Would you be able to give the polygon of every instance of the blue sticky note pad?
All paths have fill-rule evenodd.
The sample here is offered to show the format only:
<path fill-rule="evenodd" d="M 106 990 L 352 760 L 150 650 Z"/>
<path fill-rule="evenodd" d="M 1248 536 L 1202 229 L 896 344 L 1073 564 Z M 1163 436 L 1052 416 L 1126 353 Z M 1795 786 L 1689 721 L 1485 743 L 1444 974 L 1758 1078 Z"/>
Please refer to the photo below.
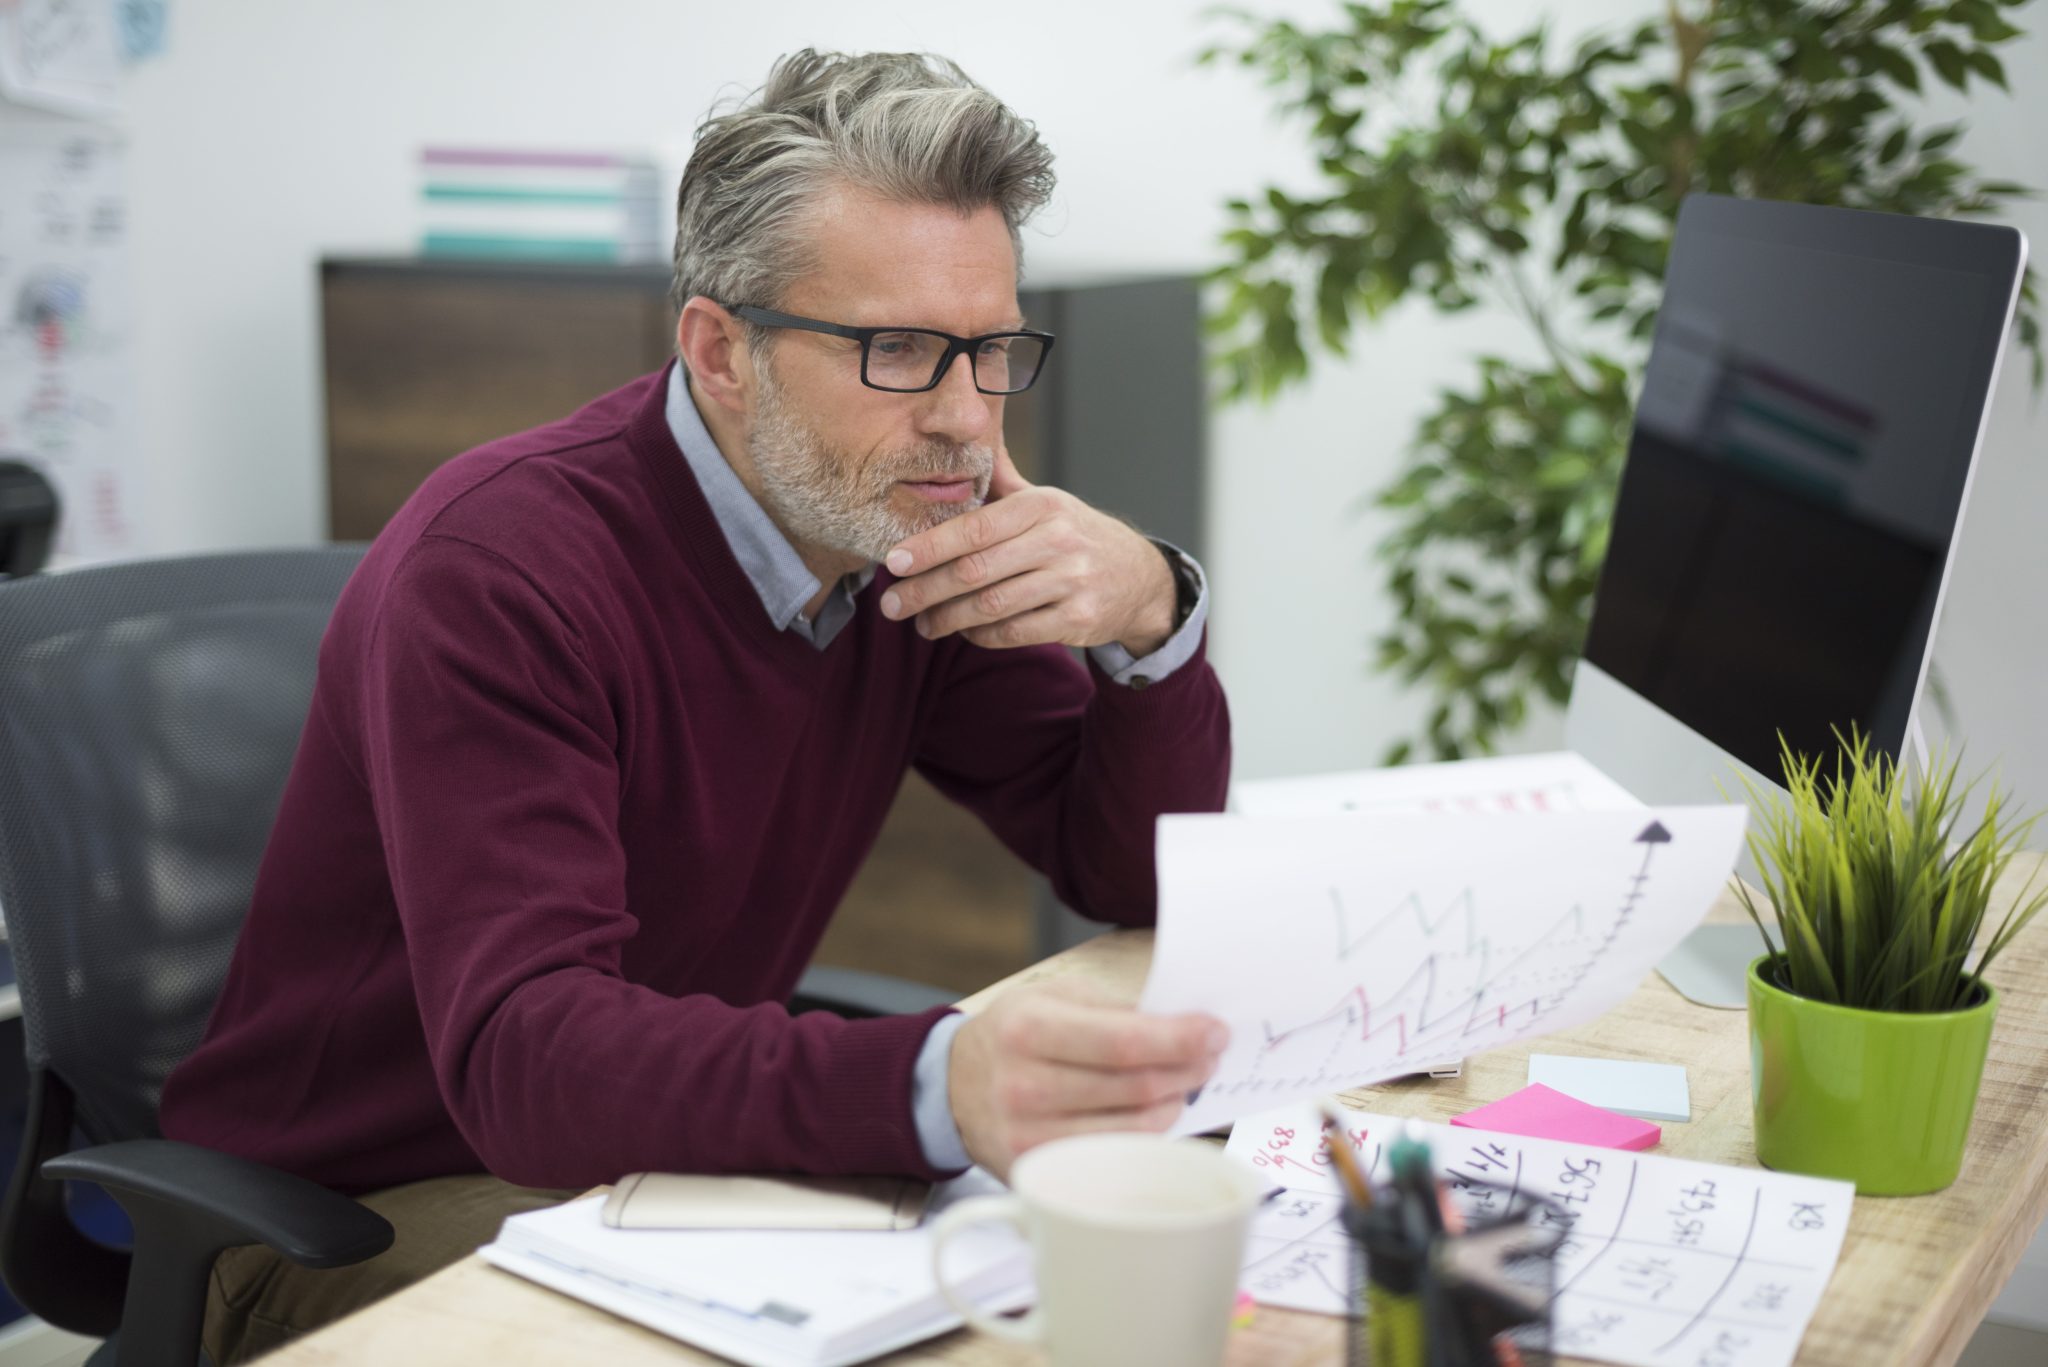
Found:
<path fill-rule="evenodd" d="M 1618 1113 L 1654 1121 L 1687 1122 L 1691 1117 L 1686 1070 L 1682 1066 L 1619 1060 L 1532 1054 L 1529 1059 L 1528 1082 L 1541 1084 L 1582 1101 Z"/>

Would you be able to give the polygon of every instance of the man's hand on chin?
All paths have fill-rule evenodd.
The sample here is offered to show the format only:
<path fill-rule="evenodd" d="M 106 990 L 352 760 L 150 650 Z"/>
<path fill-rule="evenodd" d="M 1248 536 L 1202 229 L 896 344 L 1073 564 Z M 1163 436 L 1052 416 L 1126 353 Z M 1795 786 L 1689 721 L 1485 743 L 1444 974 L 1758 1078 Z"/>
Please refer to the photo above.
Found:
<path fill-rule="evenodd" d="M 1175 575 L 1158 548 L 1133 528 L 1059 489 L 1031 485 L 1018 474 L 1004 447 L 998 445 L 988 504 L 902 541 L 884 561 L 899 580 L 881 598 L 882 613 L 893 619 L 915 618 L 918 631 L 931 640 L 957 633 L 981 647 L 1013 647 L 1052 642 L 1082 648 L 1117 642 L 1138 659 L 1155 652 L 1172 634 L 1177 620 Z"/>
<path fill-rule="evenodd" d="M 972 1160 L 1005 1180 L 1015 1158 L 1037 1145 L 1065 1135 L 1108 1130 L 1165 1131 L 1181 1113 L 1188 1093 L 1209 1081 L 1228 1038 L 1227 1027 L 1213 1017 L 1196 1013 L 1161 1017 L 1101 1003 L 1072 986 L 1053 984 L 1010 990 L 961 1027 L 953 1039 L 948 1067 L 948 1092 L 953 1118 Z"/>

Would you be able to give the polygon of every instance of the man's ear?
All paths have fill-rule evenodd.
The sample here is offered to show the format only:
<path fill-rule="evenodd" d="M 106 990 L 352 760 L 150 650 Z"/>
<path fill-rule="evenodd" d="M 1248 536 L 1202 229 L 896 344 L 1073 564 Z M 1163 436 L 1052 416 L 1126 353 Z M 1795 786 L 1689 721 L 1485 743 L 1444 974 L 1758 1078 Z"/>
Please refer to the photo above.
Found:
<path fill-rule="evenodd" d="M 727 310 L 704 295 L 690 297 L 679 316 L 677 331 L 678 351 L 698 396 L 736 413 L 746 412 L 755 380 L 742 323 Z"/>

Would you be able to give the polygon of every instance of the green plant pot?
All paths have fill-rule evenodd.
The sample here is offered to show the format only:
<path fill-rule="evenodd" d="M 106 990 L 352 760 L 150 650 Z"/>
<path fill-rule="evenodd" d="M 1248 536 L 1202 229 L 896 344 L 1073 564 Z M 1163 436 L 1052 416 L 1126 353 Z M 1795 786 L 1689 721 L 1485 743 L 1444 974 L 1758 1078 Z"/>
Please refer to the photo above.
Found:
<path fill-rule="evenodd" d="M 1755 1139 L 1759 1161 L 1771 1168 L 1853 1181 L 1860 1195 L 1913 1195 L 1946 1188 L 1959 1172 L 1997 1005 L 1997 992 L 1985 983 L 1981 1000 L 1964 1010 L 1940 1013 L 1899 1013 L 1850 1008 L 1795 996 L 1766 976 L 1772 957 L 1761 956 L 1750 965 L 1748 987 Z"/>

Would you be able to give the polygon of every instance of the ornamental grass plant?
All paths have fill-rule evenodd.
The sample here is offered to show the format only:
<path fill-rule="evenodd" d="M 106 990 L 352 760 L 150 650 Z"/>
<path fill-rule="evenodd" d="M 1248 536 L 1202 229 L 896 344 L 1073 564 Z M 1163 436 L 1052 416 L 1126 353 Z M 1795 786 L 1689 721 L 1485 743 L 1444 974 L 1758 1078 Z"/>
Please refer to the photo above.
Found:
<path fill-rule="evenodd" d="M 1790 800 L 1768 797 L 1743 780 L 1758 821 L 1746 838 L 1769 906 L 1761 908 L 1749 888 L 1737 879 L 1736 893 L 1761 934 L 1772 960 L 1764 972 L 1776 985 L 1804 999 L 1898 1014 L 1959 1011 L 1981 1000 L 1982 974 L 2048 900 L 2030 877 L 1973 962 L 1969 958 L 1989 913 L 1992 892 L 2039 818 L 2009 814 L 2007 796 L 1991 785 L 1980 820 L 1960 834 L 1970 787 L 1956 788 L 1957 762 L 1944 755 L 1912 779 L 1854 730 L 1836 752 L 1831 773 L 1821 758 L 1797 756 L 1781 736 L 1782 763 Z"/>

